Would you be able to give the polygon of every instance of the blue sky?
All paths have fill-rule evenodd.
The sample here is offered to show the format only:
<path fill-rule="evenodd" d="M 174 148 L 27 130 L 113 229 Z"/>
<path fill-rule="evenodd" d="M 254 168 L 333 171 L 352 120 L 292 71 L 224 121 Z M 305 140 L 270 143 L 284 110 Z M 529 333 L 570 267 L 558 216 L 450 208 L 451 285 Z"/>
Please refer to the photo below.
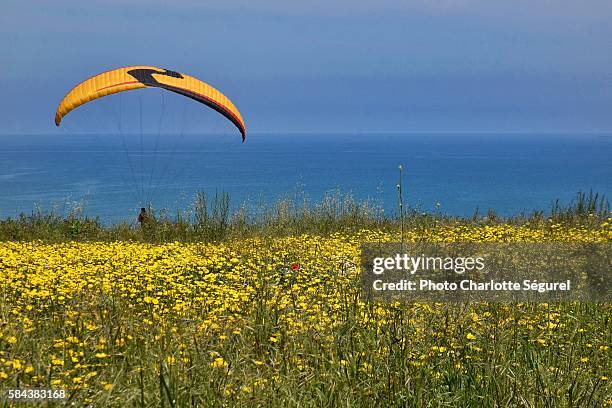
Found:
<path fill-rule="evenodd" d="M 138 64 L 155 65 L 192 74 L 223 90 L 240 107 L 250 132 L 608 132 L 612 131 L 612 23 L 612 3 L 608 1 L 533 0 L 529 1 L 454 0 L 438 1 L 363 0 L 259 1 L 246 0 L 204 1 L 27 1 L 4 0 L 0 23 L 0 53 L 3 61 L 0 82 L 2 91 L 0 133 L 20 134 L 54 132 L 53 115 L 58 102 L 71 86 L 90 75 L 118 66 Z M 198 131 L 207 131 L 205 122 Z"/>

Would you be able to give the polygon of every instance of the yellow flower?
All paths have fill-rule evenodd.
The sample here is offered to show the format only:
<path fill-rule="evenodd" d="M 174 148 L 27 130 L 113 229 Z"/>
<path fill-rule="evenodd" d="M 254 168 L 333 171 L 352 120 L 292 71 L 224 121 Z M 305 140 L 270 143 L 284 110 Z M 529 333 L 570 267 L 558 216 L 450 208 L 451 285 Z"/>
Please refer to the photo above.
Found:
<path fill-rule="evenodd" d="M 152 305 L 157 305 L 159 304 L 159 300 L 156 298 L 148 296 L 145 296 L 143 300 L 145 303 L 154 304 Z"/>
<path fill-rule="evenodd" d="M 227 362 L 221 357 L 217 357 L 214 361 L 210 363 L 210 366 L 214 368 L 219 368 L 227 366 Z"/>
<path fill-rule="evenodd" d="M 15 370 L 19 370 L 23 367 L 22 362 L 18 359 L 14 359 L 16 360 L 8 361 L 7 360 L 7 365 L 12 367 L 14 371 Z"/>

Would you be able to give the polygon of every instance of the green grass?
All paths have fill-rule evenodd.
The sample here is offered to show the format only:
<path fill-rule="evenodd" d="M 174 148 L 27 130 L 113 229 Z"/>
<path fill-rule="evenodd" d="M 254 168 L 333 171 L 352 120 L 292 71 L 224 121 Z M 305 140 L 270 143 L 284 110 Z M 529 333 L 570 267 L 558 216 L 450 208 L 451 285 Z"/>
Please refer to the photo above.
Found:
<path fill-rule="evenodd" d="M 80 210 L 65 216 L 52 212 L 37 211 L 17 217 L 0 220 L 0 240 L 14 240 L 18 241 L 41 240 L 48 242 L 79 241 L 108 241 L 125 240 L 158 243 L 175 241 L 188 242 L 214 242 L 226 239 L 259 236 L 288 236 L 306 233 L 327 235 L 333 232 L 371 228 L 387 230 L 397 230 L 404 226 L 411 229 L 422 229 L 459 222 L 477 225 L 507 223 L 519 225 L 528 224 L 545 226 L 549 222 L 571 225 L 598 225 L 610 216 L 609 203 L 603 195 L 591 192 L 587 194 L 580 191 L 572 202 L 563 205 L 558 199 L 553 202 L 549 211 L 536 211 L 518 214 L 512 217 L 500 217 L 491 209 L 484 215 L 477 211 L 470 217 L 454 217 L 437 212 L 429 213 L 410 208 L 390 214 L 385 214 L 381 206 L 369 201 L 358 202 L 351 196 L 336 191 L 326 194 L 320 202 L 314 203 L 303 197 L 279 200 L 274 205 L 250 208 L 246 204 L 231 212 L 229 194 L 217 193 L 210 198 L 199 192 L 191 208 L 171 214 L 166 210 L 149 209 L 150 219 L 142 228 L 134 219 L 107 226 L 103 225 L 99 219 L 83 215 Z"/>
<path fill-rule="evenodd" d="M 307 407 L 598 407 L 612 404 L 611 370 L 612 310 L 609 303 L 575 302 L 552 304 L 520 303 L 427 304 L 362 302 L 359 278 L 343 274 L 346 263 L 358 264 L 359 238 L 343 246 L 365 229 L 383 231 L 397 238 L 402 230 L 426 238 L 452 238 L 453 227 L 467 227 L 475 240 L 491 239 L 481 227 L 498 225 L 507 240 L 520 229 L 544 232 L 544 237 L 581 237 L 588 240 L 592 233 L 603 238 L 610 213 L 607 201 L 596 194 L 580 194 L 569 204 L 554 203 L 551 209 L 505 218 L 491 212 L 460 218 L 408 209 L 402 217 L 384 214 L 380 208 L 334 192 L 316 204 L 304 199 L 282 200 L 272 207 L 251 209 L 244 207 L 232 212 L 228 195 L 199 196 L 191 209 L 171 217 L 165 211 L 151 211 L 152 219 L 143 227 L 127 223 L 109 226 L 75 213 L 68 217 L 42 212 L 0 221 L 0 240 L 7 260 L 0 259 L 3 299 L 0 304 L 0 378 L 3 387 L 18 388 L 35 382 L 51 388 L 68 388 L 70 399 L 65 405 L 168 407 L 206 406 Z M 217 242 L 211 245 L 196 244 L 186 259 L 173 242 Z M 298 260 L 303 268 L 291 273 L 290 263 Z M 174 308 L 179 300 L 190 306 L 177 312 Z M 249 288 L 247 300 L 234 301 Z M 248 245 L 242 245 L 248 237 L 258 238 Z M 155 297 L 159 303 L 147 302 L 145 297 Z M 68 241 L 87 243 L 50 245 Z M 20 368 L 8 362 L 19 359 Z M 76 245 L 79 252 L 66 253 Z M 224 359 L 215 367 L 216 357 Z M 204 274 L 200 266 L 209 265 Z"/>

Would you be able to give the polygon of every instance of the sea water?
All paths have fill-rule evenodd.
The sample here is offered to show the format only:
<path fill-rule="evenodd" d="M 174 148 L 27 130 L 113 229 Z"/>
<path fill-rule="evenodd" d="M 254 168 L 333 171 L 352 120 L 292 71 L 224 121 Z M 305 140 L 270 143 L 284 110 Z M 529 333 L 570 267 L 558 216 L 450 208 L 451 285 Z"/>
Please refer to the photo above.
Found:
<path fill-rule="evenodd" d="M 568 203 L 578 191 L 594 191 L 608 195 L 612 192 L 612 135 L 489 134 L 251 134 L 244 144 L 237 135 L 4 135 L 0 136 L 0 217 L 4 218 L 41 209 L 65 213 L 79 207 L 86 216 L 99 217 L 105 224 L 134 218 L 141 205 L 167 209 L 170 215 L 187 209 L 192 205 L 196 192 L 203 191 L 209 195 L 219 192 L 229 192 L 232 208 L 245 204 L 252 207 L 271 204 L 282 198 L 308 197 L 313 203 L 331 192 L 351 195 L 357 200 L 368 200 L 390 214 L 397 213 L 398 165 L 403 164 L 403 194 L 406 204 L 421 211 L 436 211 L 457 215 L 472 215 L 477 208 L 484 213 L 490 208 L 502 216 L 549 208 L 555 198 Z"/>

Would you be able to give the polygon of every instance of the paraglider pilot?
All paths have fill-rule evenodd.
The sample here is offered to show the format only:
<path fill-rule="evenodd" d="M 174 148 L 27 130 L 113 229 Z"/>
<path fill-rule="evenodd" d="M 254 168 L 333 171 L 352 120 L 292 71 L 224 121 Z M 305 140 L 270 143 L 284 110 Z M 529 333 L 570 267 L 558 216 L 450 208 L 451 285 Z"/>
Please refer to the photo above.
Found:
<path fill-rule="evenodd" d="M 142 227 L 144 224 L 149 218 L 148 214 L 145 208 L 143 206 L 143 209 L 142 207 L 138 216 L 138 221 Z"/>

